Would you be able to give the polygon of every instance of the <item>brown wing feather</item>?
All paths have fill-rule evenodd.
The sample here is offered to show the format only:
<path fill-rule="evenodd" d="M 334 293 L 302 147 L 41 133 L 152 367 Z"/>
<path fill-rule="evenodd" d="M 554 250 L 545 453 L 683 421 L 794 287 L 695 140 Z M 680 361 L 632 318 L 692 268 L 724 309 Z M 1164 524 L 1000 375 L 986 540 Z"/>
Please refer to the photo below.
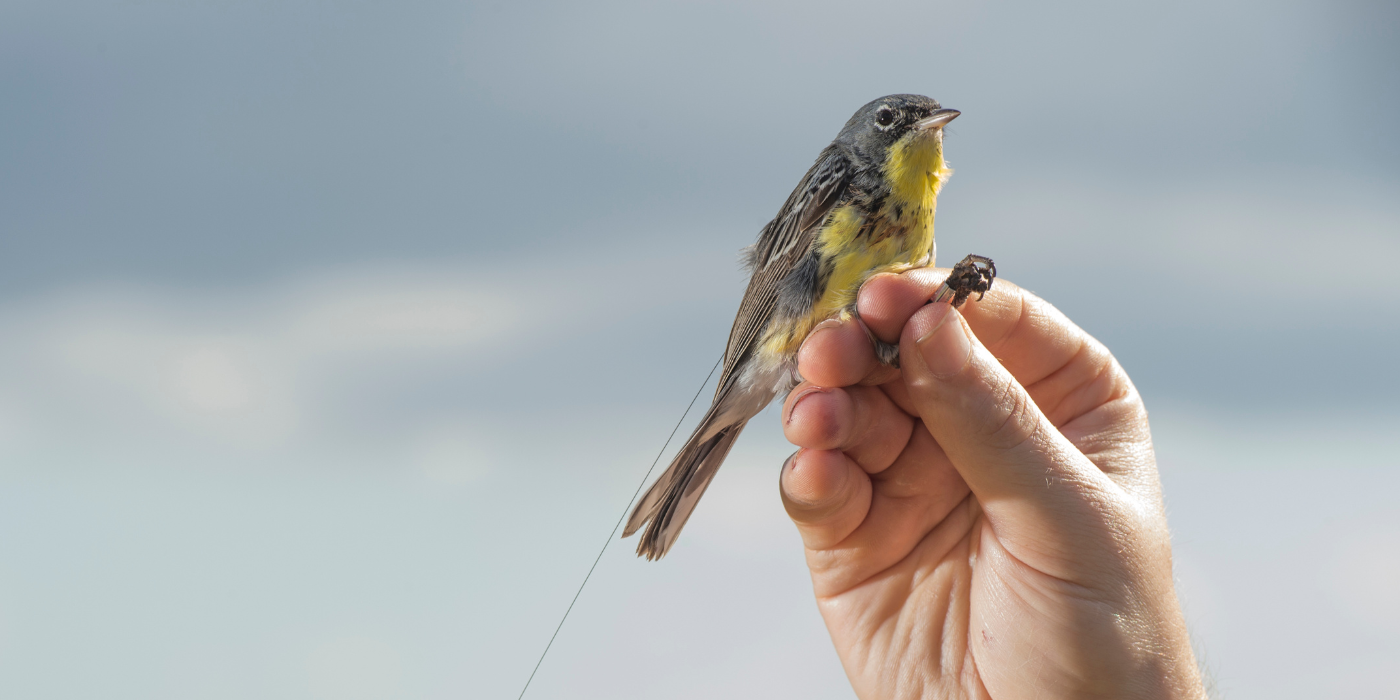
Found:
<path fill-rule="evenodd" d="M 773 314 L 783 281 L 809 251 L 821 223 L 846 194 L 853 171 L 849 162 L 834 145 L 825 150 L 792 193 L 777 216 L 763 230 L 750 255 L 753 274 L 731 332 L 715 402 L 666 471 L 653 484 L 630 515 L 622 536 L 628 536 L 648 525 L 638 545 L 638 553 L 652 560 L 667 553 L 749 417 L 718 427 L 718 432 L 710 433 L 722 413 L 727 392 L 735 388 L 732 373 L 742 365 Z"/>
<path fill-rule="evenodd" d="M 724 366 L 716 394 L 721 392 L 770 319 L 777 302 L 780 284 L 809 251 L 822 221 L 845 195 L 853 173 L 851 163 L 833 144 L 824 151 L 792 193 L 778 214 L 762 231 L 752 253 L 753 273 L 731 331 L 724 358 Z"/>

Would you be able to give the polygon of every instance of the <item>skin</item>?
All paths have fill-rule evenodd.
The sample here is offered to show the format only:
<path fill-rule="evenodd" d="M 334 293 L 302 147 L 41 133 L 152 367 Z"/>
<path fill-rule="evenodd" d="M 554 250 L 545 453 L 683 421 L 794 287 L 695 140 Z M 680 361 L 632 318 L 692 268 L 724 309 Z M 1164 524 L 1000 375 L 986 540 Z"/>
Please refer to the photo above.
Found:
<path fill-rule="evenodd" d="M 948 271 L 926 269 L 872 277 L 859 294 L 860 319 L 827 322 L 812 332 L 798 355 L 803 382 L 790 394 L 782 410 L 786 436 L 801 449 L 783 466 L 782 501 L 802 536 L 818 605 L 855 692 L 862 698 L 1205 698 L 1173 584 L 1170 542 L 1145 409 L 1132 383 L 1108 351 L 1048 303 L 1001 279 L 983 300 L 966 303 L 961 313 L 945 303 L 925 305 Z M 900 344 L 901 370 L 879 365 L 862 323 L 879 339 Z"/>

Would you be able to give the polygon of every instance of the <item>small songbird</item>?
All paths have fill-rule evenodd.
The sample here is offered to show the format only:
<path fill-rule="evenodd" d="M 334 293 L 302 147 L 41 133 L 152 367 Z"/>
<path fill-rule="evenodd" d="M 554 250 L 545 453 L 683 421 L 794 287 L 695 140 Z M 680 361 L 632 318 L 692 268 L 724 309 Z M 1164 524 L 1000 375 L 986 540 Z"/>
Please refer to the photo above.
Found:
<path fill-rule="evenodd" d="M 745 256 L 752 275 L 733 326 L 723 359 L 723 369 L 712 405 L 664 474 L 654 483 L 630 515 L 623 536 L 628 537 L 647 524 L 637 554 L 654 560 L 666 554 L 747 422 L 779 394 L 785 394 L 797 384 L 796 355 L 812 328 L 827 318 L 853 316 L 861 283 L 874 274 L 934 264 L 934 218 L 937 194 L 951 172 L 943 157 L 943 127 L 961 113 L 921 95 L 899 94 L 876 99 L 859 109 L 822 153 Z M 970 255 L 957 266 L 934 300 L 961 304 L 971 292 L 986 293 L 996 272 L 990 259 Z M 887 364 L 898 364 L 898 348 L 872 337 L 878 358 Z"/>

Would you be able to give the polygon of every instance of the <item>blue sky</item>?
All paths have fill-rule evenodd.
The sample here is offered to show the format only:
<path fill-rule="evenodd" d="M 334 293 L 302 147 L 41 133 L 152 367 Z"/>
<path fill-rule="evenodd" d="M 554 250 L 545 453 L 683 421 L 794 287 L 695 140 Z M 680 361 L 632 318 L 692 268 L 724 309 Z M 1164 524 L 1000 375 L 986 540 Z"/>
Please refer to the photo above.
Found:
<path fill-rule="evenodd" d="M 1040 293 L 1109 345 L 1133 376 L 1151 409 L 1178 553 L 1178 577 L 1203 657 L 1229 697 L 1318 697 L 1344 668 L 1351 696 L 1393 691 L 1381 661 L 1400 651 L 1400 520 L 1383 494 L 1395 494 L 1400 285 L 1391 269 L 1400 257 L 1400 14 L 1392 2 L 1147 4 L 715 3 L 704 4 L 6 3 L 0 13 L 0 689 L 8 697 L 449 697 L 514 695 L 601 541 L 721 346 L 744 282 L 735 260 L 852 110 L 881 93 L 922 92 L 964 111 L 947 138 L 955 174 L 939 203 L 941 262 L 975 251 L 993 256 L 1004 276 Z M 659 565 L 631 561 L 629 542 L 610 551 L 537 680 L 539 696 L 719 695 L 796 688 L 813 697 L 850 697 L 811 602 L 795 534 L 783 520 L 773 483 L 785 450 L 775 420 L 759 418 L 670 556 Z"/>

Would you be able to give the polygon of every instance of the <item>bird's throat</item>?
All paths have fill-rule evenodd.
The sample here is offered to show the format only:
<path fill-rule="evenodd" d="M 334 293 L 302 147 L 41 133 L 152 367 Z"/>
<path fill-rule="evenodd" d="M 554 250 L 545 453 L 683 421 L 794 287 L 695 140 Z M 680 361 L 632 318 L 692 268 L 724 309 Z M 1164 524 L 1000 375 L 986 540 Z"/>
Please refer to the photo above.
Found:
<path fill-rule="evenodd" d="M 935 207 L 937 194 L 952 172 L 943 158 L 941 128 L 929 131 L 918 131 L 910 133 L 890 147 L 885 167 L 886 179 L 891 188 L 891 196 L 897 201 L 906 206 L 926 208 L 931 214 Z"/>

